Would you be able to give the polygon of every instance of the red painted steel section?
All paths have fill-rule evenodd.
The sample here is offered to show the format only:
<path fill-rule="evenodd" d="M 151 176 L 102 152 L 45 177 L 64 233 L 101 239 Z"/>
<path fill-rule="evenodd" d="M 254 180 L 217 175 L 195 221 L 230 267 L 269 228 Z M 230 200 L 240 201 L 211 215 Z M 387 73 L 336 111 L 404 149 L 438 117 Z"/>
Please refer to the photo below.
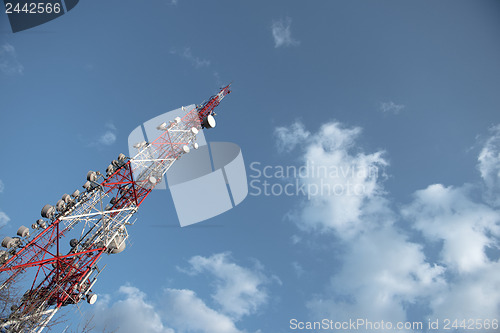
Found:
<path fill-rule="evenodd" d="M 198 109 L 199 121 L 202 122 L 205 117 L 209 115 L 213 114 L 213 110 L 217 107 L 222 99 L 231 92 L 230 88 L 230 84 L 223 88 L 222 88 L 220 92 L 216 95 L 212 96 L 209 100 L 209 101 L 204 104 Z"/>

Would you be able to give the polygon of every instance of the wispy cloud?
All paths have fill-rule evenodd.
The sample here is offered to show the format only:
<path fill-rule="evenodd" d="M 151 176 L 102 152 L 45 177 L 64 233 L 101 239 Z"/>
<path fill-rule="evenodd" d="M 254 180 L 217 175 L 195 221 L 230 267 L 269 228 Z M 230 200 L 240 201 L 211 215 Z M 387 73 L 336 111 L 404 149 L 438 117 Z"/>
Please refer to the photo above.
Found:
<path fill-rule="evenodd" d="M 405 107 L 405 105 L 401 104 L 397 104 L 391 101 L 387 102 L 384 102 L 380 103 L 380 111 L 384 112 L 385 113 L 399 114 Z"/>
<path fill-rule="evenodd" d="M 87 133 L 84 135 L 79 134 L 78 136 L 84 145 L 88 147 L 95 147 L 100 148 L 113 145 L 117 139 L 117 133 L 118 131 L 115 125 L 111 122 L 106 122 L 103 129 L 96 129 L 94 133 L 89 134 Z"/>
<path fill-rule="evenodd" d="M 117 138 L 116 134 L 117 130 L 115 126 L 111 123 L 107 123 L 106 126 L 107 129 L 104 134 L 101 135 L 98 141 L 100 144 L 108 146 L 114 144 Z"/>
<path fill-rule="evenodd" d="M 0 227 L 1 227 L 7 224 L 10 220 L 10 219 L 7 214 L 0 210 Z M 4 193 L 3 192 L 5 188 L 4 184 L 0 179 L 0 193 Z"/>
<path fill-rule="evenodd" d="M 276 48 L 284 46 L 285 47 L 292 46 L 296 46 L 300 44 L 300 42 L 296 40 L 292 37 L 291 30 L 291 26 L 292 20 L 290 17 L 286 17 L 286 18 L 278 20 L 273 21 L 271 27 L 272 33 L 274 40 L 275 46 Z"/>
<path fill-rule="evenodd" d="M 8 43 L 4 43 L 0 48 L 0 69 L 4 74 L 11 75 L 19 74 L 19 75 L 23 74 L 24 70 L 24 66 L 18 61 L 16 52 L 15 47 Z"/>
<path fill-rule="evenodd" d="M 267 302 L 268 296 L 263 286 L 267 283 L 268 279 L 263 275 L 258 267 L 255 269 L 244 268 L 231 261 L 229 253 L 221 253 L 208 257 L 196 256 L 190 259 L 191 268 L 190 272 L 193 274 L 210 273 L 216 278 L 216 290 L 212 297 L 221 307 L 222 311 L 233 318 L 239 319 L 243 316 L 251 314 L 256 312 L 258 308 Z"/>
<path fill-rule="evenodd" d="M 225 83 L 223 82 L 222 82 L 219 72 L 215 71 L 214 72 L 213 74 L 216 82 L 216 84 L 220 86 L 221 85 Z"/>
<path fill-rule="evenodd" d="M 182 50 L 172 49 L 171 49 L 170 53 L 173 54 L 178 55 L 187 60 L 196 68 L 206 67 L 210 66 L 210 61 L 205 59 L 203 59 L 193 55 L 191 50 L 188 46 Z"/>
<path fill-rule="evenodd" d="M 294 260 L 291 264 L 294 271 L 298 278 L 302 277 L 305 272 L 304 268 L 297 262 L 295 261 Z"/>
<path fill-rule="evenodd" d="M 289 152 L 295 148 L 298 144 L 306 140 L 311 134 L 307 131 L 306 131 L 302 123 L 298 122 L 294 122 L 291 126 L 287 127 L 280 127 L 276 128 L 274 134 L 276 138 L 276 144 L 279 152 Z"/>
<path fill-rule="evenodd" d="M 7 215 L 7 214 L 2 211 L 0 211 L 0 227 L 1 227 L 7 224 L 10 220 L 10 219 Z"/>
<path fill-rule="evenodd" d="M 496 206 L 500 206 L 500 132 L 500 125 L 497 125 L 490 128 L 491 135 L 486 141 L 478 157 L 478 168 L 487 189 L 486 197 L 488 201 Z"/>

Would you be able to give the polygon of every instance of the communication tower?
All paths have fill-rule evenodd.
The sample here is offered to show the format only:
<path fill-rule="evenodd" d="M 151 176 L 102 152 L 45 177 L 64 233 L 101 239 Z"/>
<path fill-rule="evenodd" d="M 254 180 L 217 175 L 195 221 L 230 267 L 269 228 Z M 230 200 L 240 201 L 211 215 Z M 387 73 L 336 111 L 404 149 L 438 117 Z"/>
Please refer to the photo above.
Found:
<path fill-rule="evenodd" d="M 16 284 L 27 271 L 33 274 L 33 281 L 27 291 L 12 304 L 10 315 L 0 320 L 0 331 L 9 332 L 41 332 L 62 306 L 78 303 L 84 300 L 93 305 L 98 297 L 93 291 L 98 276 L 102 270 L 98 264 L 104 254 L 117 254 L 125 249 L 128 236 L 127 227 L 134 224 L 132 218 L 142 203 L 161 180 L 174 162 L 193 149 L 199 149 L 195 137 L 201 129 L 215 127 L 214 109 L 230 91 L 230 83 L 206 102 L 189 111 L 182 117 L 176 117 L 172 122 L 159 124 L 157 128 L 162 133 L 152 142 L 139 142 L 134 146 L 139 152 L 133 157 L 128 157 L 122 154 L 107 167 L 105 173 L 89 170 L 83 191 L 76 190 L 70 195 L 65 193 L 55 205 L 46 204 L 42 209 L 41 218 L 31 225 L 31 229 L 25 226 L 20 226 L 15 237 L 5 237 L 0 244 L 4 249 L 0 250 L 0 293 L 5 293 Z M 69 240 L 69 252 L 61 253 L 63 247 L 61 241 L 69 234 L 77 236 Z"/>

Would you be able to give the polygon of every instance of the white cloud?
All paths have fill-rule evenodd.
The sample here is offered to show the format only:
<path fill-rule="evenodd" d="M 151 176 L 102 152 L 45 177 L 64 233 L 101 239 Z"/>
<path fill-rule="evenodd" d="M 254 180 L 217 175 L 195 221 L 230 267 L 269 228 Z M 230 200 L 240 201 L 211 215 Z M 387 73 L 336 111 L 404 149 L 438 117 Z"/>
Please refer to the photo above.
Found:
<path fill-rule="evenodd" d="M 334 231 L 341 237 L 352 237 L 373 223 L 366 216 L 383 214 L 390 223 L 390 211 L 386 208 L 387 202 L 383 195 L 383 190 L 380 177 L 384 175 L 383 170 L 388 164 L 383 155 L 383 151 L 367 154 L 356 149 L 355 144 L 362 131 L 359 127 L 351 128 L 345 128 L 339 123 L 329 123 L 322 126 L 318 133 L 311 135 L 301 125 L 296 123 L 289 130 L 283 127 L 276 130 L 278 134 L 278 142 L 290 140 L 293 147 L 300 141 L 304 150 L 302 157 L 303 165 L 310 169 L 310 174 L 300 178 L 305 187 L 310 200 L 304 202 L 298 211 L 291 215 L 300 227 L 305 230 Z"/>
<path fill-rule="evenodd" d="M 295 273 L 298 278 L 302 277 L 305 272 L 304 268 L 298 263 L 299 262 L 294 261 L 291 264 L 293 269 Z"/>
<path fill-rule="evenodd" d="M 293 244 L 297 244 L 301 242 L 302 241 L 302 237 L 301 237 L 297 235 L 292 235 L 290 239 L 292 243 Z"/>
<path fill-rule="evenodd" d="M 443 247 L 441 251 L 441 261 L 450 268 L 460 273 L 472 272 L 485 266 L 489 261 L 484 249 L 489 246 L 495 246 L 495 236 L 500 238 L 500 213 L 483 204 L 471 201 L 469 193 L 471 187 L 465 186 L 459 188 L 445 187 L 439 183 L 418 191 L 414 195 L 414 201 L 403 209 L 403 216 L 412 222 L 414 228 L 420 231 L 431 241 L 444 241 Z"/>
<path fill-rule="evenodd" d="M 447 288 L 442 288 L 433 298 L 430 305 L 434 318 L 494 318 L 498 319 L 500 315 L 500 262 L 496 261 L 491 261 L 484 267 L 469 273 L 461 275 L 450 281 Z M 477 332 L 492 332 L 498 330 L 474 330 Z"/>
<path fill-rule="evenodd" d="M 195 332 L 208 333 L 216 332 L 225 333 L 242 333 L 246 331 L 237 329 L 236 324 L 241 317 L 256 313 L 258 309 L 267 302 L 268 294 L 262 287 L 270 280 L 263 275 L 261 266 L 257 261 L 253 269 L 246 268 L 233 263 L 228 253 L 219 253 L 209 257 L 195 256 L 189 260 L 189 270 L 180 270 L 191 275 L 202 274 L 214 279 L 212 284 L 208 281 L 204 281 L 209 285 L 214 285 L 215 289 L 211 296 L 215 303 L 216 308 L 211 307 L 192 290 L 168 288 L 163 290 L 157 302 L 148 301 L 146 295 L 136 287 L 126 285 L 119 288 L 118 295 L 122 298 L 112 302 L 112 296 L 106 295 L 99 300 L 91 314 L 94 318 L 93 323 L 97 329 L 115 329 L 120 322 L 119 332 L 144 332 L 181 333 Z M 280 283 L 279 278 L 271 277 Z"/>
<path fill-rule="evenodd" d="M 316 172 L 302 178 L 303 183 L 310 185 L 337 187 L 340 191 L 313 196 L 303 201 L 300 207 L 292 216 L 299 227 L 313 235 L 315 231 L 324 232 L 333 231 L 342 244 L 341 269 L 335 274 L 321 295 L 312 297 L 307 305 L 311 316 L 317 319 L 326 318 L 342 320 L 361 317 L 375 321 L 380 319 L 398 321 L 407 320 L 407 305 L 428 298 L 445 283 L 442 277 L 444 269 L 440 266 L 428 264 L 421 246 L 411 242 L 395 227 L 396 215 L 391 209 L 382 185 L 385 168 L 388 164 L 383 151 L 365 153 L 356 145 L 362 131 L 360 127 L 348 128 L 339 123 L 329 123 L 322 126 L 318 132 L 307 136 L 306 140 L 301 141 L 303 153 L 300 158 L 304 165 L 309 163 Z M 280 137 L 295 137 L 292 129 L 286 132 Z M 327 172 L 319 172 L 321 166 L 328 166 Z M 306 132 L 302 126 L 295 126 L 302 133 Z"/>
<path fill-rule="evenodd" d="M 210 61 L 205 59 L 203 59 L 193 55 L 191 50 L 188 46 L 181 51 L 174 49 L 173 49 L 169 52 L 172 54 L 176 54 L 189 61 L 190 61 L 195 68 L 207 67 L 210 66 Z"/>
<path fill-rule="evenodd" d="M 495 125 L 490 130 L 491 135 L 487 140 L 478 157 L 478 168 L 485 184 L 488 189 L 487 198 L 489 202 L 495 205 L 500 205 L 500 129 L 500 125 Z"/>
<path fill-rule="evenodd" d="M 485 143 L 478 157 L 478 167 L 487 189 L 486 202 L 480 202 L 477 196 L 478 186 L 469 184 L 455 187 L 434 184 L 415 192 L 413 201 L 402 209 L 402 214 L 412 225 L 416 229 L 420 231 L 427 241 L 442 244 L 438 252 L 438 262 L 446 267 L 447 285 L 439 290 L 429 304 L 432 314 L 436 318 L 498 318 L 500 314 L 500 261 L 487 255 L 487 248 L 500 250 L 500 211 L 495 209 L 498 201 L 491 200 L 491 194 L 498 190 L 498 175 L 500 155 L 498 154 L 500 143 L 500 126 L 496 126 L 491 129 L 491 135 Z"/>
<path fill-rule="evenodd" d="M 219 253 L 209 257 L 195 256 L 189 260 L 191 267 L 190 273 L 194 274 L 209 273 L 215 277 L 215 291 L 211 296 L 221 308 L 222 312 L 236 319 L 255 313 L 259 308 L 267 302 L 268 296 L 263 286 L 267 283 L 268 279 L 261 273 L 261 268 L 258 267 L 253 270 L 240 266 L 231 261 L 228 253 Z"/>
<path fill-rule="evenodd" d="M 115 330 L 121 333 L 143 332 L 154 333 L 185 333 L 192 332 L 209 333 L 213 332 L 230 333 L 242 333 L 243 331 L 238 330 L 233 319 L 208 307 L 192 290 L 166 288 L 161 294 L 158 302 L 154 303 L 147 300 L 146 294 L 137 288 L 127 284 L 119 288 L 118 293 L 119 299 L 113 302 L 111 295 L 102 295 L 89 315 L 96 331 Z"/>
<path fill-rule="evenodd" d="M 216 81 L 216 84 L 220 86 L 224 84 L 224 83 L 221 79 L 219 72 L 215 71 L 213 73 L 215 81 Z"/>
<path fill-rule="evenodd" d="M 458 318 L 497 318 L 500 314 L 500 262 L 494 258 L 489 258 L 486 252 L 487 248 L 500 249 L 500 212 L 487 205 L 473 200 L 474 188 L 470 185 L 464 185 L 460 187 L 446 187 L 440 184 L 435 184 L 416 192 L 412 203 L 404 207 L 403 214 L 425 236 L 428 241 L 442 242 L 442 247 L 439 251 L 439 260 L 447 269 L 448 285 L 437 292 L 430 304 L 434 317 L 445 318 L 449 317 Z"/>
<path fill-rule="evenodd" d="M 99 138 L 99 142 L 104 145 L 112 145 L 116 140 L 116 134 L 111 131 L 107 131 Z"/>
<path fill-rule="evenodd" d="M 93 311 L 93 316 L 92 323 L 97 330 L 112 329 L 117 329 L 121 333 L 151 332 L 152 333 L 174 333 L 174 330 L 165 326 L 160 315 L 152 304 L 146 300 L 146 295 L 138 289 L 129 285 L 119 287 L 119 294 L 125 298 L 120 299 L 111 304 L 111 296 L 104 296 L 102 300 L 98 300 Z"/>
<path fill-rule="evenodd" d="M 326 295 L 316 296 L 307 304 L 310 312 L 321 318 L 325 317 L 338 320 L 361 317 L 373 321 L 405 321 L 407 317 L 406 309 L 407 305 L 430 297 L 445 284 L 442 277 L 443 268 L 439 266 L 433 266 L 426 262 L 420 246 L 409 241 L 392 227 L 385 227 L 364 235 L 356 239 L 354 243 L 347 246 L 347 252 L 344 256 L 342 268 L 339 273 L 333 276 L 328 286 Z"/>
<path fill-rule="evenodd" d="M 389 102 L 382 102 L 380 105 L 380 110 L 385 113 L 389 113 L 398 114 L 405 108 L 405 105 L 399 104 L 395 104 L 395 103 L 391 101 Z"/>
<path fill-rule="evenodd" d="M 7 214 L 0 210 L 0 227 L 1 227 L 5 225 L 10 221 L 10 219 Z M 0 182 L 0 193 L 3 193 L 5 186 L 1 179 Z"/>
<path fill-rule="evenodd" d="M 287 127 L 277 127 L 274 133 L 276 137 L 276 141 L 277 147 L 280 152 L 289 152 L 293 150 L 299 143 L 303 143 L 311 134 L 307 131 L 306 131 L 303 124 L 299 122 L 294 122 L 291 126 Z"/>
<path fill-rule="evenodd" d="M 17 60 L 17 55 L 14 46 L 8 43 L 4 43 L 0 48 L 0 70 L 5 74 L 10 75 L 19 74 L 23 74 L 24 70 L 24 66 Z"/>
<path fill-rule="evenodd" d="M 210 333 L 214 332 L 227 333 L 236 333 L 243 332 L 236 328 L 235 324 L 231 318 L 210 308 L 191 290 L 166 289 L 163 294 L 161 307 L 163 315 L 170 324 L 176 328 L 177 332 L 203 332 Z"/>
<path fill-rule="evenodd" d="M 413 200 L 397 212 L 389 208 L 400 204 L 390 202 L 384 191 L 380 177 L 376 173 L 359 180 L 366 190 L 360 197 L 319 195 L 303 202 L 299 209 L 292 215 L 300 228 L 308 231 L 304 236 L 314 236 L 313 231 L 334 230 L 340 241 L 339 245 L 343 250 L 342 256 L 338 258 L 342 263 L 321 295 L 312 297 L 307 304 L 311 317 L 342 319 L 365 317 L 375 321 L 380 319 L 398 321 L 408 320 L 412 306 L 417 307 L 429 318 L 498 318 L 500 314 L 500 261 L 486 249 L 498 252 L 500 248 L 500 214 L 490 202 L 481 202 L 478 196 L 479 186 L 466 184 L 456 187 L 447 187 L 438 183 L 415 192 Z M 303 151 L 302 160 L 322 165 L 344 166 L 349 165 L 375 166 L 382 169 L 388 164 L 381 151 L 370 154 L 363 153 L 356 145 L 356 141 L 361 132 L 359 128 L 346 129 L 337 123 L 323 125 L 318 133 L 310 134 L 300 145 Z M 479 156 L 478 165 L 482 178 L 489 189 L 495 189 L 498 184 L 500 128 L 494 127 Z M 332 180 L 331 176 L 318 176 L 305 179 L 308 183 L 328 182 Z M 337 182 L 357 181 L 351 177 L 341 177 Z M 407 231 L 403 232 L 395 221 L 401 221 Z M 407 234 L 421 240 L 410 241 Z M 291 130 L 285 134 L 293 137 Z"/>
<path fill-rule="evenodd" d="M 291 25 L 292 21 L 290 17 L 286 17 L 285 19 L 281 19 L 279 20 L 273 21 L 271 26 L 272 34 L 274 39 L 275 47 L 277 48 L 283 46 L 287 47 L 288 46 L 296 46 L 300 44 L 300 42 L 292 38 L 291 31 Z"/>
<path fill-rule="evenodd" d="M 7 215 L 7 214 L 2 211 L 0 211 L 0 227 L 1 227 L 7 224 L 10 220 L 10 219 Z"/>
<path fill-rule="evenodd" d="M 107 146 L 111 145 L 115 143 L 117 138 L 116 133 L 117 130 L 115 126 L 111 123 L 107 123 L 106 126 L 107 129 L 105 133 L 100 136 L 98 141 L 101 145 L 105 145 Z"/>

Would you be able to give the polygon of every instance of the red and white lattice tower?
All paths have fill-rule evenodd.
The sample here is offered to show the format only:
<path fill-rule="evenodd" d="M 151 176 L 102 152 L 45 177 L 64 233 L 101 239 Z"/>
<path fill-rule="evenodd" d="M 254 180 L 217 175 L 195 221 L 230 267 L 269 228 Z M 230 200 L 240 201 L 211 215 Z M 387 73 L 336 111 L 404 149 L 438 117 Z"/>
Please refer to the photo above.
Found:
<path fill-rule="evenodd" d="M 61 307 L 70 304 L 76 304 L 84 299 L 91 304 L 95 303 L 97 296 L 92 290 L 102 269 L 97 266 L 103 254 L 115 254 L 123 251 L 128 237 L 127 226 L 134 224 L 132 217 L 155 186 L 159 183 L 173 163 L 193 148 L 197 150 L 196 135 L 202 128 L 211 128 L 215 126 L 214 109 L 229 92 L 229 84 L 206 102 L 168 123 L 162 123 L 157 128 L 163 133 L 151 143 L 142 142 L 134 146 L 140 150 L 136 156 L 129 158 L 122 154 L 108 166 L 105 174 L 89 171 L 83 193 L 77 190 L 70 195 L 65 193 L 55 206 L 47 205 L 43 207 L 40 219 L 29 228 L 20 226 L 16 237 L 5 237 L 1 244 L 6 250 L 0 250 L 0 293 L 13 287 L 23 274 L 30 271 L 33 275 L 33 281 L 30 288 L 12 305 L 10 315 L 0 320 L 0 332 L 41 332 Z M 76 235 L 70 242 L 70 250 L 65 254 L 59 253 L 62 249 L 61 239 L 67 235 Z"/>

